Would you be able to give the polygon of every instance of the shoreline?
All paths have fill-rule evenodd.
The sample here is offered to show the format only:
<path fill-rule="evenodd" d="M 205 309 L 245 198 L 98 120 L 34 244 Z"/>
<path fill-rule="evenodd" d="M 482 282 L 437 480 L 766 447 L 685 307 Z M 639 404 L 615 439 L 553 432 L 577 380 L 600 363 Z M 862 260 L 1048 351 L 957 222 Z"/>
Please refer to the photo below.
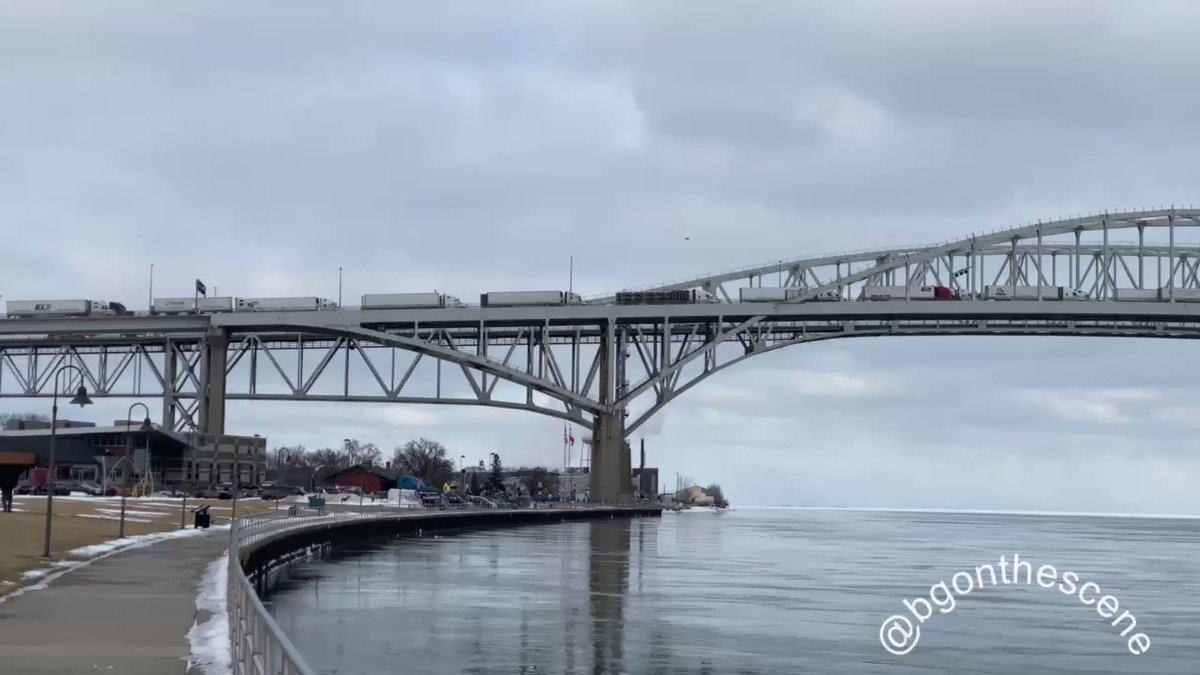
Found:
<path fill-rule="evenodd" d="M 847 507 L 825 506 L 740 505 L 736 510 L 796 510 L 819 511 L 841 511 L 891 513 L 922 513 L 984 515 L 1047 516 L 1093 518 L 1162 519 L 1191 520 L 1200 519 L 1200 514 L 1150 514 L 1128 513 L 1015 510 L 974 509 L 910 507 Z"/>

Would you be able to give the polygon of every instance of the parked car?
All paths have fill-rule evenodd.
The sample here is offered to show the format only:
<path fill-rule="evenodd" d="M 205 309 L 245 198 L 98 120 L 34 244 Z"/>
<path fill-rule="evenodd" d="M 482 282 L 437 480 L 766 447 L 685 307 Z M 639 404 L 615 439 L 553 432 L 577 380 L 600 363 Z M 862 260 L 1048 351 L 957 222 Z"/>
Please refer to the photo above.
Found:
<path fill-rule="evenodd" d="M 196 498 L 215 499 L 231 499 L 233 495 L 232 484 L 221 484 L 214 486 L 211 485 L 197 490 L 195 494 Z"/>
<path fill-rule="evenodd" d="M 104 493 L 104 488 L 99 484 L 88 481 L 74 481 L 71 486 L 71 490 L 83 492 L 90 496 L 102 496 Z"/>
<path fill-rule="evenodd" d="M 277 500 L 295 496 L 303 496 L 307 492 L 302 488 L 297 486 L 283 485 L 272 485 L 264 487 L 260 495 L 262 500 Z"/>
<path fill-rule="evenodd" d="M 168 497 L 172 497 L 176 498 L 189 496 L 187 492 L 183 490 L 175 488 L 167 488 L 159 491 L 155 493 L 155 496 Z"/>
<path fill-rule="evenodd" d="M 27 480 L 24 480 L 19 482 L 14 490 L 14 494 L 21 495 L 27 495 L 32 494 L 34 489 L 31 482 Z"/>
<path fill-rule="evenodd" d="M 57 496 L 69 496 L 71 492 L 71 483 L 68 481 L 55 481 L 53 484 L 53 494 Z M 38 495 L 46 495 L 48 491 L 47 485 L 43 484 L 34 489 L 33 494 Z"/>

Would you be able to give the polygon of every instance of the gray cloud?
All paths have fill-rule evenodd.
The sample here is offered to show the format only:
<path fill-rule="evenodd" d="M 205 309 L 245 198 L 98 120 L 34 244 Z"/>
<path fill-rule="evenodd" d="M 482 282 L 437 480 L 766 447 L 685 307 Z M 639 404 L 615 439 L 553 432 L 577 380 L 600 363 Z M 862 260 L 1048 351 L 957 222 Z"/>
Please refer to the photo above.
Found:
<path fill-rule="evenodd" d="M 193 7 L 130 1 L 95 10 L 51 2 L 9 7 L 0 26 L 0 144 L 0 222 L 5 223 L 3 298 L 96 296 L 141 304 L 151 262 L 159 295 L 186 294 L 196 276 L 230 294 L 336 294 L 337 266 L 345 266 L 346 294 L 435 288 L 468 298 L 490 289 L 566 286 L 567 256 L 576 256 L 576 289 L 597 293 L 782 257 L 952 238 L 973 230 L 1104 208 L 1177 203 L 1195 198 L 1187 167 L 1200 148 L 1193 126 L 1200 110 L 1200 57 L 1189 46 L 1200 21 L 1193 3 L 841 3 L 609 2 L 445 3 L 416 12 L 402 5 Z M 890 339 L 814 344 L 751 360 L 693 389 L 642 430 L 663 471 L 725 482 L 737 502 L 1198 511 L 1200 471 L 1188 450 L 1195 412 L 1189 343 L 1068 339 Z M 558 462 L 561 423 L 516 412 L 465 408 L 235 403 L 230 425 L 284 442 L 326 446 L 350 435 L 389 446 L 424 433 L 480 455 L 495 449 L 519 462 Z M 105 401 L 87 416 L 117 418 L 125 407 Z M 4 399 L 0 410 L 27 410 L 41 403 Z"/>

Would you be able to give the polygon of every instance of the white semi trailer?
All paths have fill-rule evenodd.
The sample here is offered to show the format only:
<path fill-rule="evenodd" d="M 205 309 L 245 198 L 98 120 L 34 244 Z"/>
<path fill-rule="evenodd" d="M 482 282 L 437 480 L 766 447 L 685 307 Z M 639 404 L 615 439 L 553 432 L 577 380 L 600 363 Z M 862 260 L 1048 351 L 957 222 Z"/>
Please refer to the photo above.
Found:
<path fill-rule="evenodd" d="M 1160 295 L 1160 289 L 1114 289 L 1113 296 L 1113 300 L 1123 302 L 1155 302 L 1166 296 Z"/>
<path fill-rule="evenodd" d="M 1163 287 L 1155 289 L 1113 289 L 1113 299 L 1117 301 L 1167 302 L 1172 300 L 1183 303 L 1200 302 L 1200 289 Z"/>
<path fill-rule="evenodd" d="M 984 290 L 983 299 L 990 300 L 1037 300 L 1039 296 L 1039 287 L 1024 285 L 987 285 Z M 1060 286 L 1040 286 L 1040 295 L 1043 300 L 1086 300 L 1090 297 L 1085 291 L 1065 288 Z"/>
<path fill-rule="evenodd" d="M 230 296 L 217 297 L 185 298 L 153 298 L 151 312 L 155 314 L 179 314 L 229 312 L 233 311 L 234 298 Z"/>
<path fill-rule="evenodd" d="M 337 303 L 331 300 L 315 297 L 268 297 L 266 298 L 238 298 L 236 303 L 237 311 L 310 311 L 338 309 Z"/>
<path fill-rule="evenodd" d="M 463 307 L 463 303 L 456 297 L 434 292 L 429 293 L 405 293 L 363 294 L 360 306 L 364 309 L 405 309 Z"/>
<path fill-rule="evenodd" d="M 574 304 L 582 304 L 582 298 L 577 294 L 561 291 L 516 291 L 512 292 L 490 292 L 481 294 L 481 305 L 485 307 L 492 306 L 548 306 Z"/>
<path fill-rule="evenodd" d="M 913 285 L 908 287 L 902 286 L 869 286 L 864 286 L 860 297 L 864 300 L 875 301 L 902 300 L 958 300 L 960 296 L 948 287 L 940 286 L 923 286 Z"/>
<path fill-rule="evenodd" d="M 69 316 L 99 316 L 123 314 L 126 310 L 124 305 L 116 302 L 100 301 L 81 299 L 60 299 L 54 300 L 6 301 L 6 313 L 8 317 L 19 318 Z"/>
<path fill-rule="evenodd" d="M 780 302 L 790 300 L 806 293 L 810 289 L 787 287 L 741 287 L 739 291 L 739 302 Z M 837 290 L 827 290 L 807 300 L 808 301 L 839 301 Z"/>

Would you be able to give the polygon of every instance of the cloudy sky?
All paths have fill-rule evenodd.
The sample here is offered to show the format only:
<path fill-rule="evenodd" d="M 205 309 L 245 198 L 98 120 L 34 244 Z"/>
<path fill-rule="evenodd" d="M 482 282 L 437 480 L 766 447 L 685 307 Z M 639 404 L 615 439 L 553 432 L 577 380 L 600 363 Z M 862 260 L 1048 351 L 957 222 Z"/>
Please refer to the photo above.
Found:
<path fill-rule="evenodd" d="M 196 276 L 228 295 L 337 295 L 337 266 L 345 266 L 345 294 L 437 289 L 468 298 L 486 290 L 566 287 L 568 256 L 575 256 L 575 289 L 595 294 L 778 258 L 952 238 L 970 231 L 1081 212 L 1197 201 L 1192 165 L 1200 149 L 1199 7 L 1194 3 L 1013 2 L 588 2 L 292 3 L 286 12 L 257 3 L 166 3 L 146 1 L 93 5 L 5 2 L 0 29 L 0 220 L 5 232 L 0 291 L 4 298 L 98 297 L 144 306 L 149 264 L 154 263 L 156 295 L 187 295 Z M 648 455 L 670 485 L 676 472 L 723 484 L 736 503 L 1088 510 L 1200 514 L 1200 406 L 1193 345 L 1163 341 L 970 338 L 853 340 L 798 347 L 750 360 L 689 392 L 646 429 Z M 417 434 L 438 438 L 470 461 L 496 449 L 509 463 L 560 462 L 561 423 L 520 412 L 469 408 L 233 403 L 228 429 L 315 448 L 351 436 L 389 447 Z M 123 415 L 125 404 L 106 401 L 85 414 L 98 421 Z M 43 404 L 6 398 L 0 411 L 26 411 Z"/>

